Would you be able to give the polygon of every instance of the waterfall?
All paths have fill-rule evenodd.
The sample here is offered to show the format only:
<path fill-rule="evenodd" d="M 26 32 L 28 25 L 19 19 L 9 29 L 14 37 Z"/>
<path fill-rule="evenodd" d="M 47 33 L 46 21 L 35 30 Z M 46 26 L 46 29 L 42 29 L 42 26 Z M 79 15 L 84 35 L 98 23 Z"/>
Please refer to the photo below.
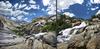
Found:
<path fill-rule="evenodd" d="M 61 34 L 66 37 L 67 36 L 68 36 L 73 28 L 70 28 L 63 30 L 59 32 Z"/>
<path fill-rule="evenodd" d="M 73 28 L 68 28 L 59 32 L 59 34 L 60 34 L 62 35 L 58 35 L 57 38 L 58 42 L 64 42 L 70 40 L 71 37 L 77 33 L 78 29 L 80 29 L 86 27 L 88 25 L 84 22 L 83 21 L 80 25 L 72 27 Z"/>
<path fill-rule="evenodd" d="M 84 22 L 82 22 L 79 26 L 75 26 L 72 28 L 83 28 L 87 26 L 88 25 Z"/>

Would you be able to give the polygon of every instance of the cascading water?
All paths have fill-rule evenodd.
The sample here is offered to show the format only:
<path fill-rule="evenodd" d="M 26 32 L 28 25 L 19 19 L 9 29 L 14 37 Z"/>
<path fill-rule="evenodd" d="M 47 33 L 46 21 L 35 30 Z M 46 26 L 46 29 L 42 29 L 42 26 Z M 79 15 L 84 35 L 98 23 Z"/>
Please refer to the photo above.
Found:
<path fill-rule="evenodd" d="M 84 22 L 83 21 L 80 25 L 72 27 L 73 28 L 68 28 L 59 32 L 59 34 L 62 34 L 57 36 L 57 41 L 60 42 L 64 42 L 70 40 L 71 37 L 77 33 L 78 29 L 80 29 L 86 27 L 88 25 Z"/>

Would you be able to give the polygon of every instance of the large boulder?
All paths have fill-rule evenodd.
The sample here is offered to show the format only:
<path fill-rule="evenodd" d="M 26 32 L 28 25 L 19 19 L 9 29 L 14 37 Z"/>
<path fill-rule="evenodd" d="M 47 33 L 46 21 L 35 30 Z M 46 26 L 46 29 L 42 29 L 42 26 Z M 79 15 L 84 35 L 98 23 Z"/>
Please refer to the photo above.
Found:
<path fill-rule="evenodd" d="M 56 39 L 56 34 L 53 32 L 49 32 L 47 33 L 48 32 L 44 33 L 34 34 L 36 36 L 30 36 L 26 39 L 28 40 L 25 40 L 29 48 L 30 49 L 56 49 L 57 40 Z M 38 36 L 40 37 L 37 37 Z"/>
<path fill-rule="evenodd" d="M 87 45 L 87 49 L 100 49 L 100 32 L 98 33 L 92 37 L 89 41 Z"/>
<path fill-rule="evenodd" d="M 73 36 L 69 41 L 68 44 L 68 49 L 75 49 L 82 48 L 86 48 L 84 47 L 86 42 L 86 41 L 83 34 L 81 33 L 82 34 L 74 35 Z"/>
<path fill-rule="evenodd" d="M 57 45 L 57 49 L 67 49 L 68 48 L 68 44 L 66 43 L 58 43 Z"/>
<path fill-rule="evenodd" d="M 43 41 L 35 40 L 33 45 L 33 49 L 56 49 L 50 45 L 47 44 L 42 42 Z"/>
<path fill-rule="evenodd" d="M 56 47 L 57 45 L 57 38 L 55 32 L 48 32 L 46 36 L 45 34 L 43 37 L 43 42 L 52 46 L 52 47 Z"/>

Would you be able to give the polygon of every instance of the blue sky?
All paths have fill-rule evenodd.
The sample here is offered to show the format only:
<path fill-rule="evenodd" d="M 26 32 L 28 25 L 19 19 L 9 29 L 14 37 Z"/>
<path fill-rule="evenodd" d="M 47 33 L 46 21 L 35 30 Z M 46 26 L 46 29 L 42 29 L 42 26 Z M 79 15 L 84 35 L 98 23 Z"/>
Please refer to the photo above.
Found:
<path fill-rule="evenodd" d="M 3 1 L 5 0 L 0 0 L 0 15 L 6 16 L 7 17 L 13 20 L 21 20 L 28 21 L 28 22 L 32 20 L 34 18 L 36 18 L 42 16 L 54 15 L 57 13 L 55 12 L 56 8 L 55 4 L 56 4 L 55 0 L 7 0 Z M 91 17 L 89 16 L 96 14 L 96 13 L 100 13 L 100 0 L 58 0 L 57 4 L 58 3 L 57 7 L 58 5 L 57 10 L 58 12 L 64 14 L 68 15 L 72 17 L 76 16 L 75 17 L 83 18 L 87 19 Z"/>

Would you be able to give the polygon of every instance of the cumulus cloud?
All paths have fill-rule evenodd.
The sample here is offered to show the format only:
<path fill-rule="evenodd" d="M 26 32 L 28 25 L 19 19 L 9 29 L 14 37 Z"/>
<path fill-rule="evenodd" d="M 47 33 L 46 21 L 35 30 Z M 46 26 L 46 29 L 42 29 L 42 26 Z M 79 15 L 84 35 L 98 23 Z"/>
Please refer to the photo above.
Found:
<path fill-rule="evenodd" d="M 11 16 L 12 14 L 12 10 L 10 9 L 6 9 L 0 8 L 0 14 L 2 15 L 6 15 Z"/>
<path fill-rule="evenodd" d="M 44 11 L 48 11 L 46 12 L 50 15 L 52 15 L 56 14 L 55 10 L 56 12 L 56 0 L 42 0 L 44 6 L 48 6 L 46 10 Z"/>
<path fill-rule="evenodd" d="M 73 17 L 75 16 L 73 13 L 67 12 L 62 13 L 68 16 Z"/>
<path fill-rule="evenodd" d="M 46 6 L 50 4 L 50 0 L 42 0 L 44 6 Z"/>
<path fill-rule="evenodd" d="M 58 5 L 58 10 L 62 10 L 67 9 L 72 5 L 77 3 L 80 4 L 81 4 L 85 1 L 83 0 L 69 0 L 71 1 L 65 0 L 58 0 L 58 4 L 57 7 Z"/>
<path fill-rule="evenodd" d="M 96 4 L 100 4 L 100 0 L 89 0 L 92 2 L 90 3 Z"/>
<path fill-rule="evenodd" d="M 19 9 L 23 8 L 27 6 L 26 4 L 20 4 L 18 8 Z"/>
<path fill-rule="evenodd" d="M 7 8 L 11 8 L 12 4 L 8 1 L 4 2 L 5 1 L 1 1 L 0 4 L 0 8 L 4 8 L 3 9 Z"/>
<path fill-rule="evenodd" d="M 53 15 L 56 14 L 56 7 L 54 5 L 50 5 L 47 10 L 49 15 Z"/>
<path fill-rule="evenodd" d="M 6 1 L 6 6 L 9 8 L 13 7 L 12 6 L 12 4 L 8 1 Z"/>
<path fill-rule="evenodd" d="M 40 9 L 40 6 L 36 4 L 37 3 L 33 0 L 29 0 L 29 4 L 27 6 L 27 3 L 22 4 L 24 3 L 21 2 L 26 2 L 23 0 L 20 2 L 22 3 L 16 3 L 13 5 L 8 1 L 3 2 L 5 1 L 0 1 L 0 15 L 10 16 L 14 16 L 10 18 L 13 20 L 26 20 L 29 19 L 24 17 L 27 15 L 29 15 L 29 12 L 24 11 L 26 10 L 35 9 Z"/>
<path fill-rule="evenodd" d="M 12 5 L 9 1 L 3 2 L 5 1 L 1 1 L 0 4 L 0 13 L 1 15 L 10 16 L 15 16 L 10 18 L 14 20 L 15 20 L 15 18 L 19 20 L 21 20 L 24 16 L 29 14 L 29 13 L 19 9 L 20 8 L 22 8 L 26 6 L 26 4 L 20 5 L 17 3 L 13 6 Z M 17 8 L 14 10 L 13 7 Z"/>

